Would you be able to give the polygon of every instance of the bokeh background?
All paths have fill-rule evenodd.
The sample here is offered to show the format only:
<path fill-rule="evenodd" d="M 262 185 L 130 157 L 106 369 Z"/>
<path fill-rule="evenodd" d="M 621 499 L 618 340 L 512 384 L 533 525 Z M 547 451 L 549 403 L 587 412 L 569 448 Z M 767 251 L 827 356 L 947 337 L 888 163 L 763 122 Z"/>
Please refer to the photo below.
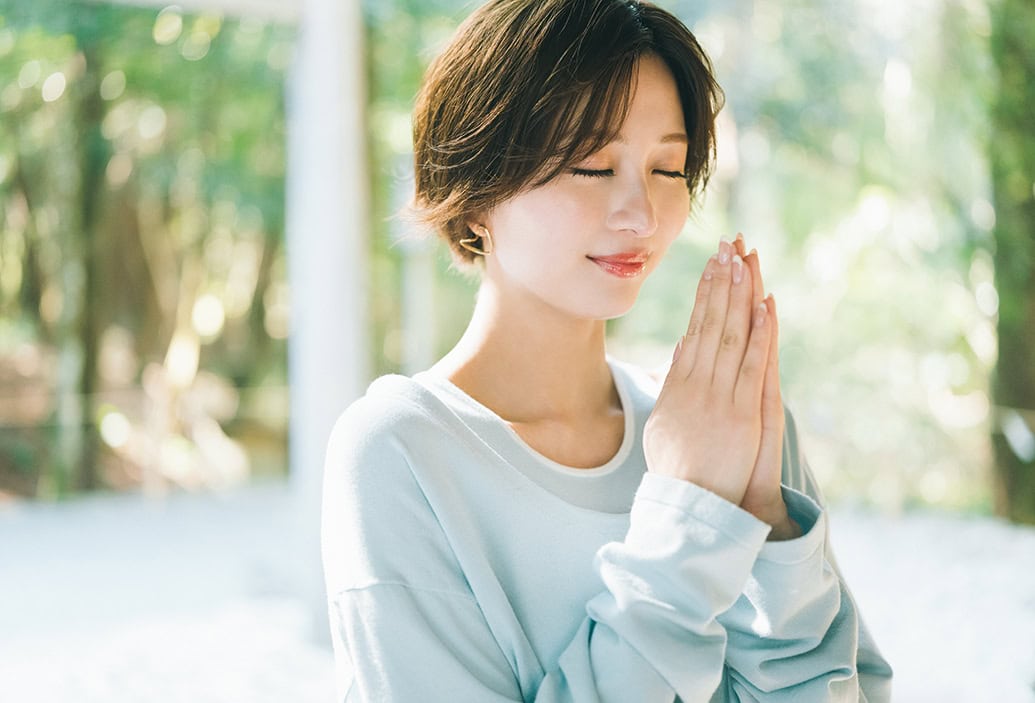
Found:
<path fill-rule="evenodd" d="M 109 700 L 174 700 L 176 672 L 200 666 L 216 682 L 183 695 L 185 700 L 260 700 L 259 688 L 280 700 L 324 699 L 327 658 L 312 548 L 320 447 L 329 420 L 376 375 L 420 371 L 453 346 L 471 314 L 476 281 L 453 268 L 445 246 L 397 215 L 410 194 L 410 108 L 423 69 L 475 3 L 450 0 L 278 3 L 267 0 L 195 0 L 183 4 L 0 0 L 0 597 L 0 646 L 17 681 L 49 678 L 57 701 L 64 686 Z M 721 116 L 717 172 L 680 237 L 628 316 L 609 322 L 609 348 L 614 355 L 651 367 L 664 363 L 685 326 L 699 271 L 721 237 L 741 232 L 761 254 L 766 281 L 780 303 L 784 397 L 798 419 L 811 464 L 845 531 L 842 558 L 887 650 L 903 657 L 904 700 L 980 700 L 1035 700 L 1035 406 L 1035 7 L 1025 0 L 670 1 L 661 3 L 690 25 L 712 58 L 727 101 Z M 199 662 L 164 654 L 140 658 L 156 642 L 221 642 Z M 925 668 L 953 659 L 963 679 L 924 689 Z M 941 587 L 960 610 L 930 610 L 919 594 Z M 333 131 L 324 156 L 351 169 L 345 176 L 318 159 L 314 139 Z M 340 301 L 320 282 L 327 272 L 355 294 Z M 963 624 L 985 597 L 987 631 Z M 917 597 L 909 613 L 886 603 L 905 592 Z M 43 651 L 66 653 L 65 666 L 43 666 Z M 83 664 L 83 643 L 109 643 Z M 319 403 L 302 391 L 327 378 Z M 329 188 L 328 209 L 307 195 Z M 232 665 L 214 653 L 238 650 Z M 991 654 L 976 643 L 997 636 Z"/>

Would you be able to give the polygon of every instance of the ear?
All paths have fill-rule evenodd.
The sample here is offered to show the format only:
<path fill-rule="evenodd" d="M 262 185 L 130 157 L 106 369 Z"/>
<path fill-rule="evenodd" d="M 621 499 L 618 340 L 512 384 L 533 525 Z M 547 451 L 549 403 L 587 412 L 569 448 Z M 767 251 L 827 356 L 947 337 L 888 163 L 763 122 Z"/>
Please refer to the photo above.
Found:
<path fill-rule="evenodd" d="M 492 232 L 492 224 L 494 207 L 475 211 L 468 212 L 465 224 L 471 232 L 478 236 L 483 236 L 486 231 Z"/>

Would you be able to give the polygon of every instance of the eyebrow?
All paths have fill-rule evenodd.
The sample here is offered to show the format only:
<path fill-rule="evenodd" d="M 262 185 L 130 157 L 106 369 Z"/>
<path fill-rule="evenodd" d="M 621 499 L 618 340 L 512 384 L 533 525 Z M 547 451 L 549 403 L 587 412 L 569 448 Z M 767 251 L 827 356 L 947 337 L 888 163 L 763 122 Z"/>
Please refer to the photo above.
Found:
<path fill-rule="evenodd" d="M 659 143 L 679 143 L 688 144 L 688 139 L 686 134 L 681 132 L 674 133 L 670 133 L 665 135 L 660 138 Z M 617 135 L 613 141 L 623 144 L 627 143 L 626 139 L 621 134 Z"/>

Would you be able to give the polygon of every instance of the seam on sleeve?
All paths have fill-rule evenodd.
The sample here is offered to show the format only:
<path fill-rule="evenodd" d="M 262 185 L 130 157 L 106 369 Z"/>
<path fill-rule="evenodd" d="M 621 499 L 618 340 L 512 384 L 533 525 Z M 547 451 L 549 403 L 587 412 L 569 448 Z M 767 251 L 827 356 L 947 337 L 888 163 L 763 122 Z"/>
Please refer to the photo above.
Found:
<path fill-rule="evenodd" d="M 369 583 L 346 587 L 336 592 L 333 597 L 335 601 L 344 594 L 354 592 L 372 590 L 379 586 L 394 586 L 413 591 L 430 593 L 450 596 L 462 598 L 477 604 L 476 598 L 471 594 L 447 589 L 418 586 L 399 581 L 375 581 Z"/>

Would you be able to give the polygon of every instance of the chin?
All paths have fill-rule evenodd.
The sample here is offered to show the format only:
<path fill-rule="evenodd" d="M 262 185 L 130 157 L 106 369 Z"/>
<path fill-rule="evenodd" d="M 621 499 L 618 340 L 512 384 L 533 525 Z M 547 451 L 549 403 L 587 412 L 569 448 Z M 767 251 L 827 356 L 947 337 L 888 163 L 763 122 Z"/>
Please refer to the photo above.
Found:
<path fill-rule="evenodd" d="M 584 314 L 578 315 L 587 319 L 604 320 L 616 319 L 624 316 L 632 309 L 636 301 L 636 295 L 624 302 L 617 300 L 598 300 L 596 305 L 590 305 L 583 309 Z"/>

